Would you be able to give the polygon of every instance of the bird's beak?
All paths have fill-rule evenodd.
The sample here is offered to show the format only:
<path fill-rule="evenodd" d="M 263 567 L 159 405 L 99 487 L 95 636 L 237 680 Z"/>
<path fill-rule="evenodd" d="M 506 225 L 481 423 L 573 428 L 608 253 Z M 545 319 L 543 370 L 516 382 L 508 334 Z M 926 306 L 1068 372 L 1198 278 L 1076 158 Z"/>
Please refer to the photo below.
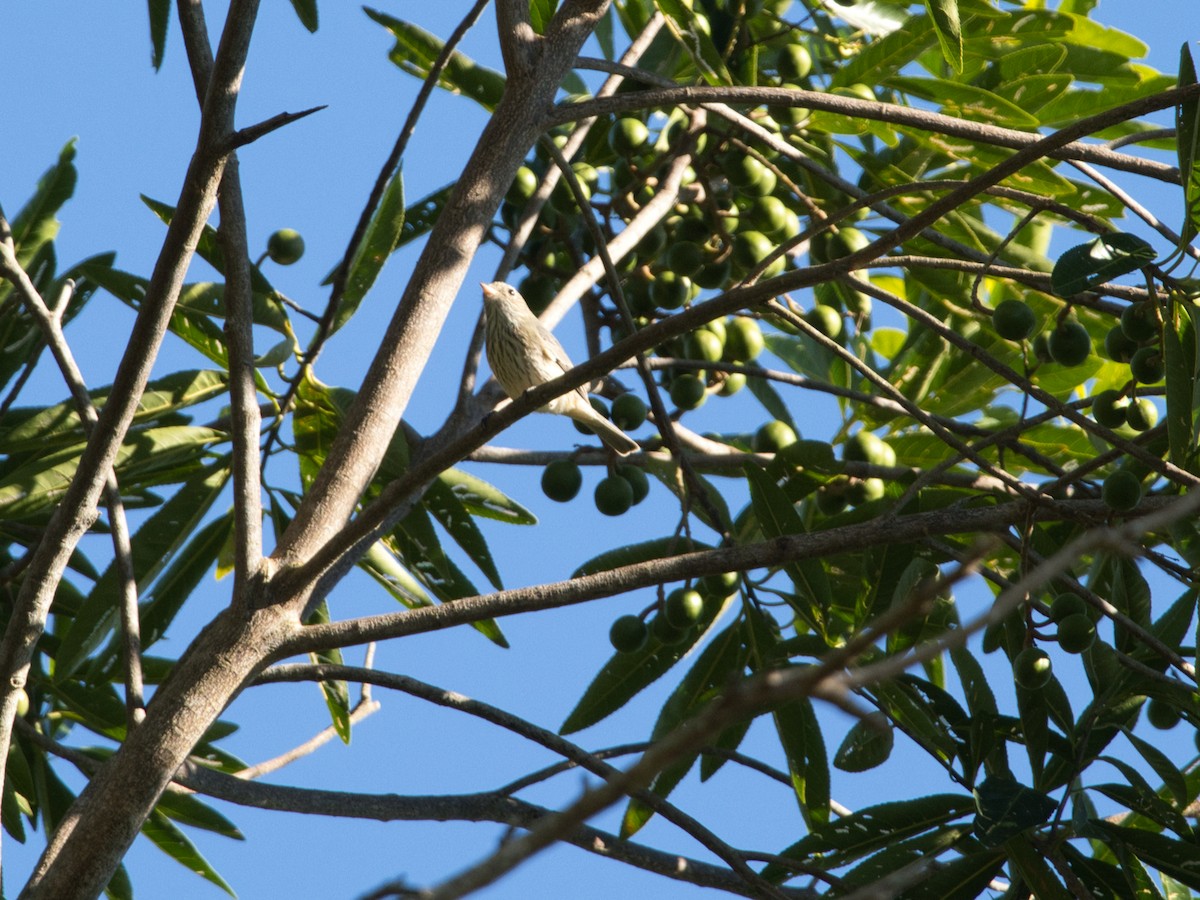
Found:
<path fill-rule="evenodd" d="M 495 299 L 498 293 L 490 284 L 480 282 L 483 294 L 486 299 Z"/>

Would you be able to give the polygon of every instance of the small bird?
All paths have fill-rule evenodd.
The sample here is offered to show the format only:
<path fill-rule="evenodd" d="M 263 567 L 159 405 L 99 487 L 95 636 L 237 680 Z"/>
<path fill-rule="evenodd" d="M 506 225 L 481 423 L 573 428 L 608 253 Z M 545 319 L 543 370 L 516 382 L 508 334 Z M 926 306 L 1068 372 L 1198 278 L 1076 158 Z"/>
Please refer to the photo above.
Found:
<path fill-rule="evenodd" d="M 509 284 L 500 281 L 489 284 L 481 283 L 486 314 L 485 339 L 488 359 L 493 373 L 508 396 L 515 399 L 531 388 L 551 381 L 573 367 L 562 345 L 531 311 L 521 294 Z M 592 407 L 585 387 L 581 386 L 550 401 L 541 411 L 565 415 L 594 431 L 604 444 L 620 455 L 626 455 L 640 449 L 637 443 Z"/>

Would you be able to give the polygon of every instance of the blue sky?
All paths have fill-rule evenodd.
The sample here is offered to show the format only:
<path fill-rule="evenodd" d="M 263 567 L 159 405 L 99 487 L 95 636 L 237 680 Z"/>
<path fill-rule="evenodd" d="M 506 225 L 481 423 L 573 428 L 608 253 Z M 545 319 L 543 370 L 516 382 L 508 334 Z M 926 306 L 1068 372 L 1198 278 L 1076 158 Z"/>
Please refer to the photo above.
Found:
<path fill-rule="evenodd" d="M 197 113 L 178 33 L 173 27 L 162 72 L 152 73 L 144 5 L 45 1 L 0 7 L 0 52 L 9 86 L 0 113 L 0 205 L 14 215 L 67 140 L 78 135 L 79 187 L 63 213 L 58 258 L 65 264 L 113 248 L 123 269 L 148 274 L 164 230 L 137 195 L 174 203 L 194 138 Z M 319 309 L 327 293 L 318 285 L 339 257 L 363 200 L 416 92 L 417 82 L 387 61 L 392 38 L 353 5 L 324 3 L 319 33 L 304 32 L 284 0 L 264 3 L 238 112 L 241 125 L 323 103 L 329 108 L 244 150 L 240 155 L 252 247 L 279 226 L 299 229 L 310 251 L 296 267 L 268 271 L 276 286 L 310 309 Z M 403 876 L 416 885 L 432 884 L 493 849 L 502 832 L 485 824 L 384 824 L 312 819 L 221 806 L 249 837 L 243 844 L 196 833 L 197 844 L 242 897 L 354 896 L 389 878 Z M 379 665 L 509 708 L 541 725 L 556 729 L 609 651 L 604 637 L 614 616 L 641 609 L 651 598 L 642 594 L 502 623 L 514 649 L 501 652 L 469 630 L 421 636 L 381 650 Z M 379 691 L 385 709 L 356 729 L 350 748 L 335 743 L 275 776 L 281 782 L 349 790 L 427 793 L 486 790 L 553 761 L 549 755 L 470 719 Z M 658 535 L 673 518 L 659 487 L 647 512 L 610 521 L 595 514 L 586 498 L 560 507 L 541 497 L 537 473 L 476 468 L 472 472 L 497 481 L 539 515 L 542 524 L 532 529 L 489 527 L 486 532 L 508 587 L 561 578 L 598 549 Z M 495 900 L 532 897 L 608 898 L 623 890 L 671 900 L 707 896 L 701 889 L 662 881 L 571 848 L 553 849 L 479 896 Z M 684 807 L 738 846 L 780 849 L 803 832 L 794 802 L 760 776 L 728 769 L 709 789 L 687 791 Z M 237 700 L 228 716 L 244 724 L 229 748 L 252 762 L 285 751 L 327 724 L 322 702 L 311 686 L 257 688 Z M 404 168 L 410 201 L 454 179 L 486 117 L 470 100 L 438 95 L 416 134 Z M 474 265 L 408 416 L 420 430 L 437 426 L 457 379 L 462 353 L 480 307 L 476 282 L 490 279 L 497 255 L 485 250 Z M 415 247 L 394 256 L 360 317 L 337 336 L 321 360 L 317 375 L 330 384 L 354 386 L 415 258 Z M 1096 18 L 1141 36 L 1150 46 L 1149 63 L 1173 72 L 1191 0 L 1102 0 Z M 70 331 L 82 370 L 92 384 L 108 383 L 131 318 L 121 303 L 99 295 Z M 141 841 L 127 860 L 140 896 L 224 897 Z M 580 739 L 589 748 L 644 738 L 671 678 Z M 377 8 L 447 35 L 468 3 L 380 2 Z M 390 611 L 394 604 L 365 582 L 351 579 L 329 599 L 337 616 Z M 541 417 L 518 424 L 503 444 L 569 446 L 575 435 L 564 422 Z M 172 653 L 227 599 L 228 584 L 212 582 L 170 643 Z M 897 755 L 889 772 L 917 793 L 942 782 L 922 758 Z M 757 422 L 750 404 L 711 404 L 701 413 L 724 430 Z M 20 884 L 35 856 L 4 836 L 6 887 Z M 656 821 L 642 835 L 649 843 L 703 856 L 691 840 Z M 488 64 L 498 65 L 489 13 L 463 48 Z M 535 802 L 559 803 L 581 790 L 583 779 L 573 775 L 526 795 Z M 834 796 L 852 809 L 872 802 L 870 783 L 838 779 Z M 49 366 L 42 369 L 34 388 L 50 402 L 64 394 Z M 831 712 L 830 753 L 850 720 Z M 578 346 L 577 322 L 569 318 L 560 332 L 569 346 Z M 806 421 L 821 422 L 835 411 L 818 406 L 804 411 Z M 196 365 L 196 359 L 175 354 L 163 365 Z M 615 830 L 612 812 L 596 823 Z M 104 555 L 97 538 L 87 548 Z M 585 493 L 598 476 L 585 475 Z"/>

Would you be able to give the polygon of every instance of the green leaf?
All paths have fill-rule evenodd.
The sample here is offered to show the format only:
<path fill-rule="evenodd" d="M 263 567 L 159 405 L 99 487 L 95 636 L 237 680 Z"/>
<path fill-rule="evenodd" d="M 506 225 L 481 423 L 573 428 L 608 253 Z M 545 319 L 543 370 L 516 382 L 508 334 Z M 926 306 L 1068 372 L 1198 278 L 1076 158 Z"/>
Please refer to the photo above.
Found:
<path fill-rule="evenodd" d="M 367 15 L 392 33 L 397 42 L 389 55 L 390 60 L 406 72 L 422 79 L 427 78 L 445 43 L 438 37 L 410 22 L 394 18 L 379 11 L 366 8 Z M 452 92 L 470 97 L 489 111 L 494 111 L 504 90 L 505 80 L 503 74 L 479 65 L 459 51 L 454 51 L 438 80 L 439 86 Z"/>
<path fill-rule="evenodd" d="M 744 468 L 756 518 L 765 538 L 770 539 L 788 535 L 805 533 L 804 525 L 792 502 L 768 473 L 759 467 L 747 464 Z M 793 606 L 815 631 L 824 635 L 829 624 L 826 620 L 831 593 L 829 580 L 820 559 L 801 559 L 785 564 L 784 568 L 792 580 L 798 595 L 798 602 Z"/>
<path fill-rule="evenodd" d="M 198 828 L 237 840 L 245 840 L 244 836 L 232 821 L 193 795 L 168 791 L 161 796 L 155 808 L 172 820 L 188 826 Z"/>
<path fill-rule="evenodd" d="M 1023 887 L 1032 891 L 1032 895 L 1042 900 L 1070 900 L 1074 897 L 1055 876 L 1042 850 L 1034 848 L 1025 835 L 1018 835 L 1005 843 L 1005 847 L 1011 864 L 1023 883 Z"/>
<path fill-rule="evenodd" d="M 407 607 L 412 608 L 432 605 L 433 601 L 422 586 L 401 564 L 395 555 L 381 542 L 376 542 L 359 561 L 358 566 L 368 573 L 396 599 Z"/>
<path fill-rule="evenodd" d="M 148 7 L 150 34 L 152 45 L 152 66 L 156 71 L 160 69 L 164 56 L 167 33 L 170 20 L 171 4 L 170 0 L 148 0 Z"/>
<path fill-rule="evenodd" d="M 16 247 L 18 260 L 28 271 L 31 262 L 47 243 L 53 240 L 60 226 L 55 217 L 58 211 L 73 194 L 77 180 L 77 171 L 74 165 L 76 150 L 76 140 L 72 139 L 63 146 L 56 163 L 41 176 L 34 194 L 11 222 L 12 235 Z"/>
<path fill-rule="evenodd" d="M 1137 236 L 1125 233 L 1116 232 L 1098 237 L 1094 240 L 1067 250 L 1058 259 L 1051 274 L 1051 286 L 1056 295 L 1068 299 L 1103 283 L 1136 270 L 1153 261 L 1156 255 L 1151 245 Z"/>
<path fill-rule="evenodd" d="M 809 827 L 828 822 L 830 814 L 830 778 L 825 744 L 812 702 L 807 698 L 801 698 L 783 704 L 773 711 L 773 718 L 787 762 L 800 810 Z"/>
<path fill-rule="evenodd" d="M 141 612 L 141 622 L 143 647 L 147 648 L 162 638 L 179 610 L 206 574 L 213 570 L 221 549 L 233 534 L 234 518 L 230 511 L 196 531 L 184 548 L 174 556 L 168 567 L 150 588 Z M 119 650 L 114 646 L 104 655 L 113 660 L 119 659 Z"/>
<path fill-rule="evenodd" d="M 196 528 L 225 487 L 230 471 L 223 465 L 184 485 L 139 527 L 131 539 L 133 574 L 140 592 L 153 581 L 180 548 L 192 538 Z M 55 678 L 67 678 L 101 642 L 106 639 L 118 620 L 121 589 L 120 578 L 114 561 L 106 570 L 94 587 L 62 638 L 56 658 Z"/>
<path fill-rule="evenodd" d="M 116 463 L 119 479 L 126 489 L 139 480 L 157 476 L 163 481 L 183 480 L 198 469 L 200 450 L 211 444 L 226 440 L 229 435 L 207 428 L 188 426 L 165 426 L 130 433 L 119 451 Z M 59 502 L 75 474 L 84 445 L 77 444 L 54 450 L 42 457 L 30 460 L 6 472 L 0 480 L 0 515 L 11 518 L 31 516 Z"/>
<path fill-rule="evenodd" d="M 500 491 L 492 484 L 460 470 L 451 468 L 438 475 L 439 482 L 448 487 L 461 504 L 473 515 L 517 525 L 530 525 L 537 524 L 537 518 L 527 509 Z"/>
<path fill-rule="evenodd" d="M 408 207 L 405 212 L 401 233 L 396 246 L 400 247 L 428 233 L 432 228 L 455 187 L 455 183 L 451 183 L 425 196 Z"/>
<path fill-rule="evenodd" d="M 700 712 L 742 673 L 745 663 L 740 624 L 735 622 L 708 644 L 663 706 L 650 737 L 657 740 Z M 691 753 L 681 758 L 657 774 L 649 788 L 657 796 L 666 798 L 692 767 L 699 753 Z M 627 807 L 622 821 L 621 836 L 626 839 L 636 833 L 654 814 L 645 802 L 634 798 Z"/>
<path fill-rule="evenodd" d="M 959 17 L 957 0 L 925 0 L 926 8 L 934 24 L 935 31 L 944 57 L 956 73 L 963 72 L 963 39 Z"/>
<path fill-rule="evenodd" d="M 334 318 L 331 331 L 336 331 L 350 319 L 375 281 L 388 258 L 398 245 L 402 234 L 405 220 L 404 193 L 402 171 L 398 168 L 389 181 L 359 246 L 355 252 L 346 281 L 341 302 Z"/>
<path fill-rule="evenodd" d="M 236 894 L 230 886 L 212 867 L 180 829 L 161 813 L 154 811 L 142 825 L 141 831 L 153 843 L 174 860 L 193 872 L 220 888 L 232 897 L 236 898 Z"/>
<path fill-rule="evenodd" d="M 324 679 L 317 683 L 330 714 L 332 727 L 344 744 L 349 744 L 351 739 L 351 704 L 347 682 L 340 680 Z M 344 662 L 340 649 L 333 648 L 328 650 L 309 653 L 310 658 L 315 664 L 340 665 Z M 306 620 L 306 624 L 327 624 L 330 620 L 327 603 L 321 601 Z"/>
<path fill-rule="evenodd" d="M 894 744 L 894 735 L 892 727 L 883 717 L 869 717 L 856 722 L 850 729 L 836 753 L 833 762 L 834 766 L 843 771 L 855 773 L 869 770 L 883 764 L 890 757 Z"/>
<path fill-rule="evenodd" d="M 1195 375 L 1197 369 L 1196 334 L 1194 322 L 1195 308 L 1189 303 L 1173 303 L 1168 321 L 1163 330 L 1163 352 L 1165 375 L 1166 420 L 1170 462 L 1185 470 L 1191 470 L 1194 444 L 1194 415 L 1193 400 L 1197 387 Z"/>
<path fill-rule="evenodd" d="M 545 35 L 546 28 L 553 16 L 558 0 L 530 0 L 530 20 L 535 32 L 540 35 Z"/>
<path fill-rule="evenodd" d="M 707 29 L 698 24 L 703 12 L 679 0 L 654 0 L 655 5 L 664 16 L 668 29 L 691 59 L 704 81 L 713 86 L 733 84 L 731 76 Z"/>
<path fill-rule="evenodd" d="M 701 619 L 680 643 L 664 644 L 651 627 L 647 642 L 640 650 L 630 653 L 614 653 L 591 682 L 579 701 L 561 726 L 560 733 L 569 734 L 591 726 L 622 707 L 642 690 L 662 676 L 684 656 L 702 637 L 715 621 L 724 606 L 706 602 Z"/>
<path fill-rule="evenodd" d="M 834 870 L 884 848 L 897 841 L 937 828 L 972 812 L 975 806 L 971 797 L 958 794 L 934 794 L 909 800 L 869 806 L 835 820 L 814 826 L 810 834 L 783 850 L 780 855 L 792 859 L 820 858 L 823 869 Z M 771 863 L 763 869 L 763 876 L 772 880 L 784 873 L 777 863 Z M 974 895 L 947 894 L 946 897 Z"/>
<path fill-rule="evenodd" d="M 1200 146 L 1200 97 L 1194 95 L 1176 106 L 1176 145 L 1185 204 L 1182 238 L 1183 245 L 1190 243 L 1200 227 L 1200 175 L 1195 166 L 1197 151 Z M 1185 87 L 1197 84 L 1197 74 L 1189 46 L 1187 42 L 1181 44 L 1178 86 Z"/>
<path fill-rule="evenodd" d="M 1158 747 L 1138 737 L 1130 730 L 1125 730 L 1125 736 L 1151 767 L 1162 781 L 1164 786 L 1172 795 L 1177 803 L 1182 806 L 1189 802 L 1190 798 L 1185 776 Z"/>
<path fill-rule="evenodd" d="M 1046 822 L 1057 807 L 1055 801 L 1046 795 L 1020 784 L 1011 778 L 1000 776 L 991 776 L 975 788 L 976 810 L 975 831 L 984 846 L 996 847 L 1026 830 Z"/>
<path fill-rule="evenodd" d="M 76 410 L 77 404 L 71 400 L 40 409 L 11 409 L 0 422 L 0 444 L 9 455 L 77 443 L 83 440 L 83 433 Z M 225 373 L 209 370 L 184 370 L 149 382 L 135 412 L 134 424 L 142 424 L 162 418 L 220 395 L 227 390 L 228 382 Z M 97 409 L 105 404 L 111 392 L 111 385 L 88 392 L 93 404 Z"/>
<path fill-rule="evenodd" d="M 133 900 L 134 896 L 132 884 L 125 866 L 122 864 L 117 867 L 105 888 L 105 896 L 111 900 Z"/>
<path fill-rule="evenodd" d="M 448 486 L 439 480 L 434 480 L 422 498 L 422 504 L 456 542 L 496 589 L 503 590 L 502 581 L 484 537 L 465 507 Z"/>
<path fill-rule="evenodd" d="M 1119 842 L 1124 845 L 1141 861 L 1180 882 L 1193 890 L 1200 890 L 1200 847 L 1191 842 L 1182 841 L 1144 830 L 1125 827 L 1102 820 L 1094 820 L 1089 824 L 1100 832 L 1107 843 Z"/>
<path fill-rule="evenodd" d="M 303 26 L 311 33 L 315 33 L 318 28 L 318 10 L 316 0 L 290 0 L 292 6 L 298 18 Z"/>
<path fill-rule="evenodd" d="M 670 558 L 683 553 L 711 549 L 711 546 L 685 536 L 672 535 L 613 549 L 598 555 L 579 566 L 569 577 L 575 578 L 651 560 Z"/>

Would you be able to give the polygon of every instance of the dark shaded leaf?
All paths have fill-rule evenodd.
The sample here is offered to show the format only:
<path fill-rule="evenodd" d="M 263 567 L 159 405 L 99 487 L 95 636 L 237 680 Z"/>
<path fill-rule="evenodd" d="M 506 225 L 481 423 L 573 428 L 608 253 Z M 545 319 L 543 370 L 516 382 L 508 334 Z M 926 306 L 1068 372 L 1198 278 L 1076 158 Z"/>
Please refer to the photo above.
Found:
<path fill-rule="evenodd" d="M 1068 299 L 1098 285 L 1134 271 L 1153 261 L 1156 255 L 1150 244 L 1135 235 L 1117 232 L 1098 237 L 1094 240 L 1067 250 L 1058 258 L 1051 275 L 1052 290 L 1059 296 Z"/>
<path fill-rule="evenodd" d="M 1007 777 L 991 776 L 975 788 L 976 810 L 975 830 L 977 835 L 986 846 L 996 847 L 1024 831 L 1046 822 L 1057 806 L 1054 800 L 1042 793 L 1031 789 Z"/>

